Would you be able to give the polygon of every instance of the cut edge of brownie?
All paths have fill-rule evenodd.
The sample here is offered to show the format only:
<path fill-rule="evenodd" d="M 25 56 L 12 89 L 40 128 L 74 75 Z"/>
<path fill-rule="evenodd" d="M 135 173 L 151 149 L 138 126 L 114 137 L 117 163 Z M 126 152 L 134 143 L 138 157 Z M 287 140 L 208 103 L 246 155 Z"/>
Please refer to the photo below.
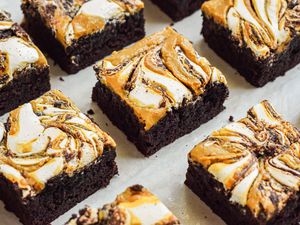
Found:
<path fill-rule="evenodd" d="M 295 193 L 293 197 L 289 199 L 284 209 L 274 217 L 266 223 L 266 221 L 262 221 L 255 218 L 248 208 L 237 204 L 238 203 L 231 203 L 228 197 L 224 188 L 223 184 L 218 181 L 200 165 L 197 165 L 189 161 L 189 165 L 188 170 L 186 174 L 186 179 L 185 184 L 207 205 L 212 209 L 212 211 L 222 218 L 228 225 L 263 225 L 261 224 L 270 225 L 285 225 L 288 220 L 290 225 L 298 225 L 300 218 L 300 193 Z"/>
<path fill-rule="evenodd" d="M 30 101 L 40 96 L 46 92 L 50 90 L 49 66 L 39 67 L 32 66 L 15 73 L 14 78 L 10 82 L 0 89 L 0 115 L 7 113 L 21 105 Z"/>
<path fill-rule="evenodd" d="M 103 30 L 87 36 L 85 36 L 76 41 L 65 49 L 61 43 L 56 39 L 52 31 L 44 24 L 42 19 L 35 8 L 32 5 L 23 3 L 21 7 L 25 17 L 25 19 L 22 25 L 25 30 L 32 36 L 33 40 L 43 51 L 47 52 L 54 61 L 59 64 L 61 68 L 69 74 L 74 74 L 83 69 L 93 64 L 97 61 L 108 55 L 114 51 L 120 50 L 120 49 L 141 39 L 145 36 L 143 9 L 138 12 L 138 13 L 125 17 L 125 22 L 112 24 L 114 23 L 107 24 Z M 103 43 L 100 47 L 99 43 Z"/>
<path fill-rule="evenodd" d="M 190 103 L 183 107 L 178 109 L 174 109 L 170 112 L 148 131 L 145 131 L 144 126 L 139 120 L 135 114 L 132 108 L 127 105 L 118 95 L 114 93 L 105 85 L 98 81 L 93 89 L 92 100 L 96 102 L 102 110 L 117 127 L 125 133 L 129 141 L 133 142 L 139 151 L 146 156 L 150 156 L 157 152 L 161 148 L 173 142 L 177 139 L 191 132 L 217 115 L 225 108 L 223 104 L 228 95 L 229 91 L 225 84 L 221 83 L 216 83 L 209 86 L 208 87 L 205 93 L 198 97 L 196 101 Z"/>
<path fill-rule="evenodd" d="M 206 42 L 208 43 L 209 47 L 215 51 L 218 55 L 226 61 L 233 67 L 251 84 L 257 87 L 261 87 L 271 81 L 275 80 L 277 77 L 285 75 L 286 72 L 300 63 L 300 35 L 293 38 L 290 43 L 284 51 L 277 54 L 272 52 L 273 55 L 265 59 L 259 60 L 257 58 L 253 53 L 251 49 L 244 46 L 241 47 L 239 43 L 232 35 L 231 31 L 216 23 L 213 19 L 203 15 L 203 24 L 202 33 Z M 226 45 L 222 44 L 226 42 Z"/>
<path fill-rule="evenodd" d="M 189 16 L 195 12 L 195 11 L 199 10 L 201 6 L 204 2 L 206 0 L 178 0 L 180 1 L 174 0 L 150 0 L 155 4 L 164 12 L 175 22 L 177 22 Z"/>
<path fill-rule="evenodd" d="M 116 154 L 115 149 L 111 149 L 111 147 L 105 147 L 102 155 L 94 162 L 85 167 L 81 170 L 77 172 L 71 177 L 65 174 L 53 178 L 47 182 L 45 189 L 34 197 L 27 198 L 23 202 L 20 189 L 1 175 L 0 176 L 0 198 L 5 204 L 6 209 L 15 213 L 24 225 L 43 225 L 48 224 L 58 217 L 66 212 L 74 206 L 101 188 L 105 187 L 109 184 L 112 177 L 117 174 L 118 169 L 115 160 Z"/>

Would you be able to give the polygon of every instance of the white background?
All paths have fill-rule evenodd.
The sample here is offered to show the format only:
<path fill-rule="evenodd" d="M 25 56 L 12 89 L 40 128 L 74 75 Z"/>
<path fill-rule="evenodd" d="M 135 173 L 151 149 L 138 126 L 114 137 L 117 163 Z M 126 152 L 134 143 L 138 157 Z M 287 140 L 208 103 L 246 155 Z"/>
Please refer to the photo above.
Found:
<path fill-rule="evenodd" d="M 52 89 L 60 89 L 76 103 L 85 114 L 89 109 L 93 109 L 96 113 L 93 117 L 103 130 L 107 132 L 114 138 L 118 145 L 117 150 L 117 161 L 119 168 L 119 176 L 114 177 L 108 187 L 99 191 L 82 202 L 52 223 L 54 225 L 62 225 L 70 218 L 71 214 L 76 213 L 87 204 L 92 206 L 99 207 L 114 200 L 116 196 L 129 186 L 135 184 L 142 184 L 158 196 L 185 225 L 223 225 L 222 220 L 216 215 L 184 185 L 185 175 L 187 168 L 187 155 L 190 150 L 214 130 L 218 129 L 227 124 L 230 114 L 236 119 L 243 117 L 251 106 L 265 99 L 269 100 L 285 118 L 300 128 L 300 87 L 300 66 L 295 68 L 282 77 L 262 88 L 254 88 L 249 84 L 231 67 L 216 55 L 207 45 L 200 34 L 202 23 L 200 11 L 174 25 L 177 30 L 193 42 L 197 51 L 225 74 L 229 84 L 230 95 L 225 104 L 227 109 L 213 119 L 196 130 L 164 148 L 155 155 L 149 158 L 144 158 L 137 150 L 133 144 L 128 141 L 123 133 L 112 124 L 91 99 L 92 89 L 96 81 L 92 66 L 74 75 L 68 75 L 57 66 L 53 66 L 53 61 L 49 59 L 51 70 L 51 81 Z M 159 31 L 171 23 L 170 19 L 148 0 L 145 0 L 145 13 L 147 34 Z M 15 21 L 20 22 L 22 18 L 19 0 L 0 0 L 0 8 L 9 11 Z M 0 225 L 19 225 L 18 219 L 13 214 L 6 211 L 0 201 Z M 63 77 L 64 81 L 60 81 L 59 77 Z"/>

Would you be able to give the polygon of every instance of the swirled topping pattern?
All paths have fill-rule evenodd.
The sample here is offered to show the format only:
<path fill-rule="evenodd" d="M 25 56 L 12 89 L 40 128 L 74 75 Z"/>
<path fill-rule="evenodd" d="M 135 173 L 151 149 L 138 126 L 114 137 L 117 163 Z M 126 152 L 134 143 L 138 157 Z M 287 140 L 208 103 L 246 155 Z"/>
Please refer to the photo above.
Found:
<path fill-rule="evenodd" d="M 23 4 L 29 4 L 37 10 L 47 26 L 54 32 L 58 41 L 65 47 L 72 45 L 72 43 L 80 38 L 90 34 L 102 31 L 107 23 L 112 23 L 117 20 L 120 22 L 125 21 L 125 16 L 136 13 L 144 8 L 143 2 L 139 0 L 52 0 L 48 1 L 42 0 L 23 0 Z"/>
<path fill-rule="evenodd" d="M 300 0 L 243 0 L 211 0 L 203 4 L 202 9 L 205 15 L 226 27 L 231 31 L 233 36 L 239 41 L 241 46 L 249 47 L 257 58 L 266 58 L 273 54 L 284 50 L 288 45 L 293 37 L 300 34 Z"/>
<path fill-rule="evenodd" d="M 32 66 L 33 64 L 39 66 L 48 66 L 46 60 L 44 56 L 40 51 L 32 42 L 28 36 L 19 26 L 10 19 L 10 15 L 4 11 L 0 11 L 0 88 L 4 87 L 7 83 L 13 80 L 15 73 L 25 68 Z"/>
<path fill-rule="evenodd" d="M 89 207 L 81 211 L 79 215 L 73 217 L 66 225 L 90 225 L 105 224 L 142 225 L 173 225 L 180 224 L 179 220 L 175 217 L 159 199 L 143 187 L 139 185 L 135 185 L 127 189 L 126 191 L 119 195 L 113 203 L 105 205 L 102 209 L 97 209 Z"/>
<path fill-rule="evenodd" d="M 6 126 L 0 125 L 0 173 L 14 184 L 17 184 L 22 193 L 23 198 L 34 196 L 44 189 L 48 180 L 62 174 L 72 175 L 94 161 L 101 156 L 105 146 L 108 149 L 114 149 L 115 145 L 114 141 L 77 108 L 72 102 L 59 91 L 54 90 L 45 94 L 39 98 L 21 106 L 10 113 Z"/>
<path fill-rule="evenodd" d="M 169 111 L 173 108 L 177 108 L 185 104 L 192 102 L 205 92 L 207 86 L 217 82 L 226 84 L 226 79 L 219 70 L 211 66 L 204 57 L 200 57 L 188 40 L 169 27 L 161 32 L 152 35 L 138 42 L 133 46 L 115 53 L 96 64 L 95 68 L 99 81 L 109 87 L 113 92 L 118 94 L 134 111 L 136 115 L 145 126 L 146 131 L 154 125 Z"/>
<path fill-rule="evenodd" d="M 267 101 L 263 101 L 249 110 L 247 117 L 237 122 L 232 123 L 219 130 L 214 132 L 205 140 L 198 145 L 190 152 L 189 157 L 190 162 L 195 164 L 200 165 L 213 175 L 215 179 L 222 183 L 225 190 L 225 193 L 232 202 L 247 208 L 252 212 L 254 216 L 266 221 L 270 220 L 274 215 L 282 210 L 291 196 L 299 191 L 300 183 L 300 135 L 297 129 L 289 123 L 283 120 L 281 117 Z"/>

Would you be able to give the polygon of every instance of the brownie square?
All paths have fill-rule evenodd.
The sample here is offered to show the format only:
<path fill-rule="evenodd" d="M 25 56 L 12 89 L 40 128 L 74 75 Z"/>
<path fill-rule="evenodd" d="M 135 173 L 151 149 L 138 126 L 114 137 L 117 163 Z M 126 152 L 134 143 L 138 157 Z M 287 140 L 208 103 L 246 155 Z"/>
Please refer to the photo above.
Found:
<path fill-rule="evenodd" d="M 29 37 L 21 27 L 12 21 L 8 13 L 0 10 L 0 116 L 8 112 L 22 104 L 31 100 L 41 95 L 50 89 L 49 72 L 49 67 L 46 59 L 40 51 L 32 42 Z"/>
<path fill-rule="evenodd" d="M 117 172 L 117 167 L 115 161 L 116 154 L 115 150 L 116 146 L 112 138 L 104 132 L 75 106 L 70 100 L 57 90 L 53 90 L 34 100 L 21 106 L 10 113 L 7 123 L 0 126 L 0 198 L 5 204 L 7 210 L 14 212 L 24 225 L 43 225 L 47 224 L 99 189 L 108 185 L 111 179 Z"/>
<path fill-rule="evenodd" d="M 174 21 L 176 22 L 181 20 L 189 16 L 196 11 L 199 10 L 202 4 L 205 0 L 150 0 L 154 3 L 163 11 Z"/>
<path fill-rule="evenodd" d="M 192 131 L 215 116 L 224 109 L 223 103 L 228 95 L 228 90 L 225 78 L 220 71 L 210 65 L 206 59 L 199 56 L 189 41 L 171 28 L 168 27 L 162 31 L 145 38 L 129 48 L 116 52 L 96 64 L 95 69 L 98 82 L 94 88 L 92 98 L 116 126 L 120 128 L 137 147 L 140 152 L 147 156 L 154 154 L 162 147 L 172 142 L 178 138 Z"/>
<path fill-rule="evenodd" d="M 169 225 L 173 225 L 180 224 L 180 222 L 160 200 L 141 185 L 134 185 L 134 186 L 127 188 L 122 194 L 118 195 L 116 199 L 113 203 L 104 205 L 101 209 L 87 207 L 80 211 L 78 215 L 73 215 L 72 218 L 64 225 L 106 225 L 137 224 L 149 224 Z"/>
<path fill-rule="evenodd" d="M 84 68 L 91 65 L 105 56 L 116 50 L 118 50 L 140 39 L 145 36 L 143 11 L 144 5 L 142 1 L 138 0 L 90 0 L 86 1 L 78 0 L 22 0 L 22 9 L 25 15 L 24 27 L 32 36 L 35 42 L 44 50 L 60 65 L 62 69 L 71 74 L 75 73 Z"/>
<path fill-rule="evenodd" d="M 293 125 L 283 119 L 275 110 L 268 101 L 263 101 L 250 109 L 246 117 L 236 122 L 231 123 L 218 131 L 213 132 L 210 136 L 195 147 L 189 154 L 189 166 L 186 177 L 186 185 L 197 195 L 218 215 L 229 225 L 295 225 L 300 223 L 300 175 L 299 171 L 300 159 L 299 155 L 300 145 L 300 133 Z"/>
<path fill-rule="evenodd" d="M 264 0 L 259 2 L 255 0 L 250 1 L 236 0 L 232 1 L 224 0 L 209 0 L 202 5 L 203 17 L 204 17 L 202 33 L 209 46 L 220 56 L 235 68 L 248 82 L 257 87 L 260 87 L 282 75 L 287 71 L 297 65 L 300 61 L 300 19 L 299 15 L 300 9 L 300 1 L 283 0 L 279 1 L 275 0 Z"/>

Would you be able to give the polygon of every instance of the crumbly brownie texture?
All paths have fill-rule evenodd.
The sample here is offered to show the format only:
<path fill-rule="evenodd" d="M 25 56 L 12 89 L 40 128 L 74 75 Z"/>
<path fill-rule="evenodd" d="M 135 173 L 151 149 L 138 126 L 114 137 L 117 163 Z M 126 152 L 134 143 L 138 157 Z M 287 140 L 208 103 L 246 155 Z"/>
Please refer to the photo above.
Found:
<path fill-rule="evenodd" d="M 105 205 L 102 209 L 97 209 L 88 207 L 80 211 L 79 215 L 74 215 L 65 225 L 101 225 L 124 224 L 129 225 L 144 224 L 173 225 L 180 224 L 179 220 L 174 216 L 160 200 L 146 189 L 140 185 L 134 185 L 136 186 L 129 187 L 126 191 L 119 195 L 113 203 Z"/>
<path fill-rule="evenodd" d="M 265 0 L 261 1 L 253 0 L 211 0 L 204 3 L 201 8 L 203 12 L 204 20 L 202 33 L 209 46 L 213 49 L 223 58 L 239 71 L 241 75 L 245 77 L 248 82 L 255 86 L 260 87 L 282 75 L 288 70 L 296 65 L 300 62 L 300 2 L 299 0 Z"/>
<path fill-rule="evenodd" d="M 153 154 L 161 148 L 183 135 L 190 132 L 220 112 L 223 108 L 223 103 L 228 94 L 225 78 L 220 71 L 210 65 L 206 59 L 198 55 L 189 41 L 169 27 L 161 32 L 152 35 L 140 41 L 131 47 L 115 53 L 111 56 L 99 62 L 95 67 L 98 82 L 93 92 L 93 100 L 97 102 L 101 108 L 105 112 L 115 125 L 119 127 L 144 155 L 148 156 Z"/>
<path fill-rule="evenodd" d="M 159 6 L 161 10 L 165 12 L 167 15 L 171 17 L 173 21 L 179 21 L 195 12 L 195 11 L 199 10 L 202 4 L 205 0 L 162 0 L 164 1 L 158 0 L 150 0 L 154 3 L 158 6 Z"/>
<path fill-rule="evenodd" d="M 267 101 L 263 101 L 249 110 L 246 118 L 228 125 L 218 131 L 213 132 L 209 137 L 194 148 L 189 154 L 189 168 L 187 173 L 186 184 L 217 214 L 229 225 L 269 225 L 298 224 L 300 220 L 300 196 L 299 192 L 300 182 L 299 164 L 300 160 L 299 154 L 300 150 L 300 135 L 298 130 L 288 122 L 284 121 L 281 117 Z"/>
<path fill-rule="evenodd" d="M 47 224 L 88 196 L 108 184 L 110 180 L 118 171 L 114 161 L 116 154 L 114 141 L 77 108 L 72 102 L 59 91 L 53 90 L 45 94 L 39 98 L 21 106 L 10 113 L 7 124 L 0 126 L 0 199 L 4 201 L 7 209 L 15 213 L 24 225 L 42 225 Z"/>
<path fill-rule="evenodd" d="M 0 10 L 0 116 L 18 106 L 39 96 L 50 89 L 49 76 L 49 67 L 45 58 L 39 50 L 31 41 L 28 35 L 24 32 L 22 28 L 11 20 L 9 14 Z"/>
<path fill-rule="evenodd" d="M 22 9 L 25 15 L 25 20 L 24 27 L 33 37 L 35 42 L 51 56 L 63 69 L 69 73 L 75 73 L 84 68 L 94 63 L 108 54 L 140 39 L 145 36 L 143 11 L 144 5 L 140 0 L 90 0 L 86 1 L 80 0 L 53 0 L 49 1 L 43 0 L 23 0 L 22 5 Z"/>

